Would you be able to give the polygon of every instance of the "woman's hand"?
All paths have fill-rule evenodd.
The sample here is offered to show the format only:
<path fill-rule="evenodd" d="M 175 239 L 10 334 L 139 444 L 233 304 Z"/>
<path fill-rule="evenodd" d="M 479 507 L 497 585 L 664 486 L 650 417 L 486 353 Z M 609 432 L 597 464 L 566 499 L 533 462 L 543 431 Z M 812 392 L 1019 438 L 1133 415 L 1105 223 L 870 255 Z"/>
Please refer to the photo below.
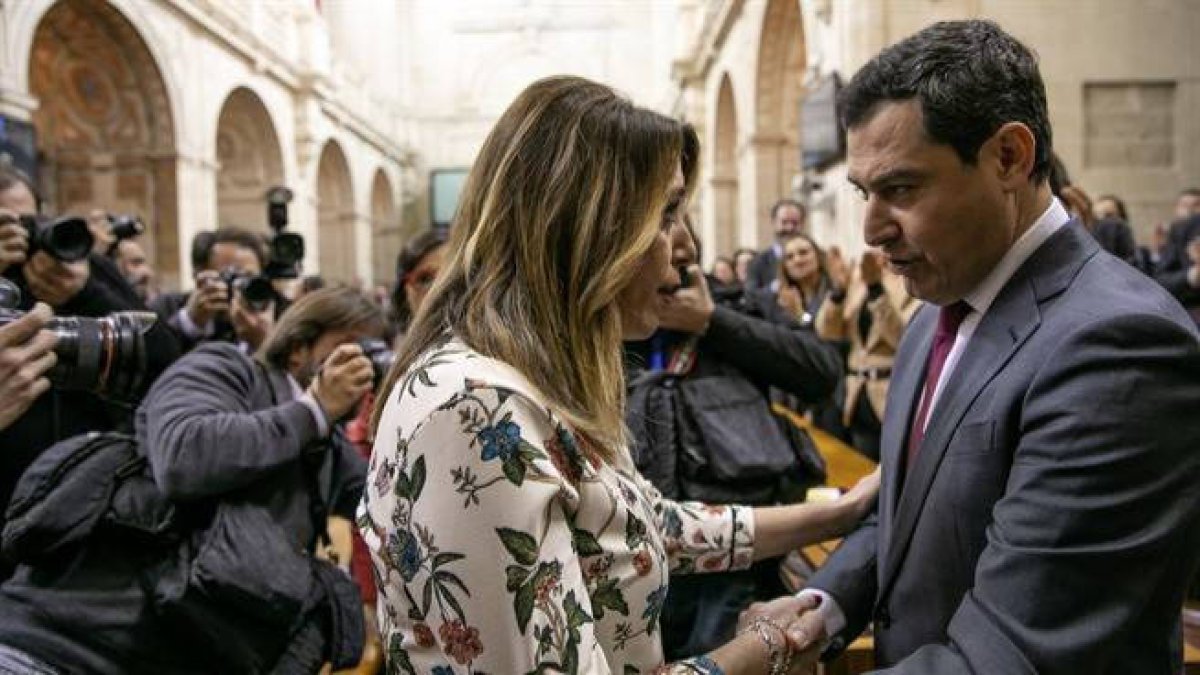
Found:
<path fill-rule="evenodd" d="M 877 498 L 881 482 L 881 468 L 877 467 L 872 473 L 859 480 L 855 486 L 839 498 L 839 502 L 845 504 L 847 517 L 844 530 L 848 531 L 854 527 L 873 507 Z"/>

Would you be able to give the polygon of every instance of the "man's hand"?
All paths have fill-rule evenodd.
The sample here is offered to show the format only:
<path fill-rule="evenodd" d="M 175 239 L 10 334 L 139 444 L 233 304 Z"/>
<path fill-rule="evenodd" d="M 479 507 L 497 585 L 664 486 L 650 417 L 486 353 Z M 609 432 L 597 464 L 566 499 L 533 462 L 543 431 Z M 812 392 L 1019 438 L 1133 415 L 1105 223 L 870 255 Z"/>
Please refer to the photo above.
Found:
<path fill-rule="evenodd" d="M 228 287 L 216 271 L 205 270 L 195 276 L 195 290 L 189 295 L 185 310 L 195 326 L 203 331 L 208 324 L 218 315 L 229 312 Z"/>
<path fill-rule="evenodd" d="M 690 265 L 688 269 L 688 274 L 692 280 L 692 286 L 681 287 L 663 301 L 659 317 L 661 327 L 692 334 L 702 334 L 706 331 L 714 309 L 714 304 L 701 268 L 697 265 Z"/>
<path fill-rule="evenodd" d="M 0 209 L 0 273 L 4 272 L 8 267 L 23 264 L 26 260 L 28 248 L 28 234 L 24 227 L 20 225 L 18 214 L 5 209 Z"/>
<path fill-rule="evenodd" d="M 269 302 L 262 311 L 256 311 L 248 305 L 242 296 L 239 294 L 235 296 L 230 315 L 230 319 L 238 339 L 246 342 L 253 350 L 257 350 L 262 344 L 275 325 L 274 302 Z"/>
<path fill-rule="evenodd" d="M 883 265 L 882 255 L 878 250 L 869 249 L 864 252 L 860 262 L 860 273 L 862 281 L 869 287 L 880 282 L 881 280 Z"/>
<path fill-rule="evenodd" d="M 766 603 L 754 603 L 739 616 L 738 632 L 753 624 L 756 619 L 763 617 L 770 620 L 770 624 L 782 628 L 793 651 L 793 656 L 788 673 L 808 673 L 810 668 L 817 662 L 824 642 L 826 638 L 823 618 L 816 610 L 818 599 L 811 596 L 798 597 L 794 596 L 785 596 Z"/>
<path fill-rule="evenodd" d="M 834 287 L 843 290 L 847 289 L 851 278 L 851 267 L 853 261 L 847 262 L 838 246 L 831 246 L 826 255 L 826 271 Z"/>
<path fill-rule="evenodd" d="M 29 260 L 24 269 L 24 276 L 34 297 L 54 307 L 62 306 L 76 296 L 85 286 L 90 276 L 90 263 L 87 259 L 71 262 L 62 262 L 42 251 L 37 251 Z"/>
<path fill-rule="evenodd" d="M 43 329 L 54 314 L 47 305 L 39 303 L 34 309 L 18 319 L 0 328 L 0 429 L 6 428 L 23 414 L 37 398 L 49 388 L 50 384 L 44 374 L 56 364 L 57 356 L 52 350 L 57 340 L 56 334 Z"/>
<path fill-rule="evenodd" d="M 364 356 L 361 347 L 356 344 L 345 344 L 336 348 L 325 361 L 320 371 L 309 387 L 309 391 L 325 412 L 330 422 L 339 420 L 351 411 L 355 405 L 372 386 L 374 373 L 370 360 Z"/>

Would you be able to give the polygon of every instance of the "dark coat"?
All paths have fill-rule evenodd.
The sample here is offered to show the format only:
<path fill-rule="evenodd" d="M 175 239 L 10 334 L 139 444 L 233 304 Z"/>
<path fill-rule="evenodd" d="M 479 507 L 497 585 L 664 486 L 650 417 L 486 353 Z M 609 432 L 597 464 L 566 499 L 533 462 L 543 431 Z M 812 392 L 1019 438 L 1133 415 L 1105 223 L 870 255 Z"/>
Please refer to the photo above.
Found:
<path fill-rule="evenodd" d="M 707 332 L 697 345 L 696 366 L 685 378 L 695 386 L 685 396 L 667 373 L 648 370 L 655 342 L 669 351 L 687 336 L 664 332 L 658 338 L 626 345 L 630 386 L 627 421 L 634 439 L 633 455 L 640 472 L 669 498 L 700 499 L 716 503 L 732 501 L 768 503 L 776 496 L 779 476 L 753 479 L 740 483 L 692 473 L 688 466 L 695 463 L 679 454 L 703 447 L 705 440 L 690 421 L 709 414 L 724 419 L 751 405 L 760 413 L 770 406 L 769 390 L 774 387 L 809 401 L 825 398 L 832 392 L 842 371 L 837 349 L 821 341 L 811 329 L 802 328 L 784 314 L 769 292 L 733 290 L 719 297 Z M 732 442 L 753 451 L 750 429 L 729 429 Z M 717 420 L 709 429 L 716 431 L 728 427 Z"/>
<path fill-rule="evenodd" d="M 272 405 L 272 390 L 287 392 L 286 376 L 278 370 L 263 371 L 231 344 L 217 343 L 202 346 L 183 358 L 156 383 L 138 413 L 137 437 L 159 491 L 179 505 L 208 500 L 254 504 L 263 507 L 298 549 L 311 550 L 315 534 L 310 509 L 309 485 L 302 463 L 311 457 L 320 462 L 318 487 L 330 513 L 352 518 L 365 481 L 365 462 L 338 436 L 332 446 L 318 443 L 318 426 L 309 407 L 287 395 L 279 405 Z M 19 567 L 16 576 L 0 587 L 0 644 L 11 645 L 70 672 L 123 673 L 211 673 L 193 636 L 166 633 L 151 610 L 141 579 L 148 568 L 162 562 L 162 550 L 133 545 L 119 548 L 92 547 L 54 569 Z"/>
<path fill-rule="evenodd" d="M 1176 301 L 1138 271 L 1110 256 L 1075 222 L 1059 229 L 1016 271 L 984 315 L 939 396 L 914 465 L 903 471 L 901 465 L 938 317 L 936 308 L 918 311 L 898 348 L 882 432 L 882 481 L 878 513 L 849 536 L 809 583 L 831 594 L 847 617 L 848 629 L 833 637 L 833 650 L 842 648 L 874 619 L 877 662 L 887 673 L 932 675 L 969 673 L 1040 674 L 1120 673 L 1165 675 L 1179 673 L 1179 608 L 1200 554 L 1200 455 L 1195 451 L 1200 432 L 1200 344 L 1196 330 Z"/>
<path fill-rule="evenodd" d="M 1188 283 L 1187 272 L 1193 266 L 1187 253 L 1187 247 L 1190 242 L 1200 237 L 1200 213 L 1173 223 L 1168 231 L 1168 235 L 1155 276 L 1158 281 L 1187 308 L 1193 312 L 1193 317 L 1197 317 L 1196 310 L 1200 308 L 1200 289 L 1194 288 Z"/>
<path fill-rule="evenodd" d="M 747 288 L 753 290 L 769 290 L 777 277 L 780 260 L 776 254 L 774 246 L 768 246 L 765 250 L 761 251 L 752 259 L 747 272 L 747 278 L 744 283 Z"/>

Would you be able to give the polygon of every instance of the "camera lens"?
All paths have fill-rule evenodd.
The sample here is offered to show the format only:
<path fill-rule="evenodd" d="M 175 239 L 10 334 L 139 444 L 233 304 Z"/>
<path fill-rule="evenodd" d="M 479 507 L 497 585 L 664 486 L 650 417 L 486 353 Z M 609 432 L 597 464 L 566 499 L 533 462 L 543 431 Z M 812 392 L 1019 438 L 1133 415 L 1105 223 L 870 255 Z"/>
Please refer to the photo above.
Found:
<path fill-rule="evenodd" d="M 265 276 L 260 275 L 253 277 L 242 277 L 236 282 L 237 289 L 246 303 L 253 311 L 260 312 L 265 310 L 272 301 L 276 299 L 276 292 L 270 279 Z"/>
<path fill-rule="evenodd" d="M 39 225 L 35 234 L 36 240 L 31 247 L 43 250 L 59 260 L 66 262 L 72 262 L 85 259 L 91 250 L 94 240 L 85 220 L 75 217 L 64 217 L 47 224 Z"/>
<path fill-rule="evenodd" d="M 144 334 L 153 324 L 156 318 L 152 312 L 117 312 L 105 318 L 59 317 L 51 320 L 47 328 L 59 335 L 55 350 L 58 360 L 47 376 L 55 386 L 62 389 L 92 391 L 120 400 L 136 400 L 147 370 Z"/>

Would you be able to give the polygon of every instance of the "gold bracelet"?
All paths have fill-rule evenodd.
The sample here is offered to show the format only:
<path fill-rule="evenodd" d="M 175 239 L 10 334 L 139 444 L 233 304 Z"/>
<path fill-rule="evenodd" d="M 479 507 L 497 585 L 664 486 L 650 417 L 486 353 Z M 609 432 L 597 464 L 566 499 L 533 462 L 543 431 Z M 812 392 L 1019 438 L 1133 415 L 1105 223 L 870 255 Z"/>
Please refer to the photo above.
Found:
<path fill-rule="evenodd" d="M 751 624 L 742 630 L 740 634 L 744 634 L 753 631 L 765 645 L 768 651 L 768 675 L 785 675 L 790 668 L 793 656 L 791 646 L 784 630 L 778 623 L 765 616 L 759 616 L 754 619 Z M 771 630 L 778 631 L 778 638 Z"/>

